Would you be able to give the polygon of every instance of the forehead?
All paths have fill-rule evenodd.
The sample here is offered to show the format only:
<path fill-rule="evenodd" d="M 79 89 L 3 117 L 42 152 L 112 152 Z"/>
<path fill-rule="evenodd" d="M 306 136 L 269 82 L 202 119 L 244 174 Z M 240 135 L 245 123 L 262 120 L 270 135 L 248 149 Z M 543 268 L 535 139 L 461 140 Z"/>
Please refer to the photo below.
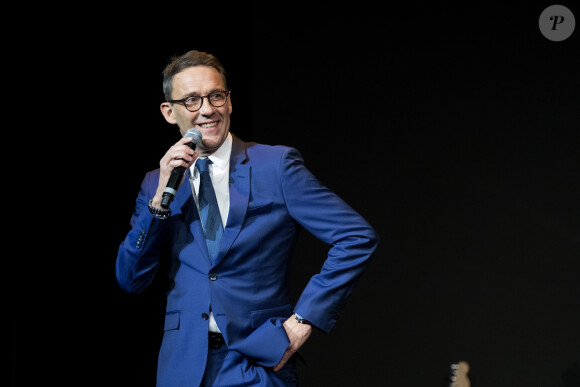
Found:
<path fill-rule="evenodd" d="M 173 79 L 172 83 L 173 89 L 172 93 L 174 98 L 179 98 L 187 94 L 197 93 L 198 94 L 205 94 L 215 89 L 226 89 L 222 78 L 219 72 L 215 68 L 207 66 L 193 66 L 195 67 L 190 67 L 176 74 Z"/>

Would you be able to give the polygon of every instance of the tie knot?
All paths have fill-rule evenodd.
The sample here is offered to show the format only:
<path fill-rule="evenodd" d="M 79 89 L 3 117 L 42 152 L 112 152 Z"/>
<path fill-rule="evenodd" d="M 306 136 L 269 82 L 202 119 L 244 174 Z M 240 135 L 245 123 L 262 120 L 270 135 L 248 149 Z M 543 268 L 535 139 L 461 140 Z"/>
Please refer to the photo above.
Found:
<path fill-rule="evenodd" d="M 209 158 L 198 158 L 196 162 L 196 166 L 199 172 L 201 173 L 208 172 L 209 170 L 209 165 L 213 163 L 212 162 Z"/>

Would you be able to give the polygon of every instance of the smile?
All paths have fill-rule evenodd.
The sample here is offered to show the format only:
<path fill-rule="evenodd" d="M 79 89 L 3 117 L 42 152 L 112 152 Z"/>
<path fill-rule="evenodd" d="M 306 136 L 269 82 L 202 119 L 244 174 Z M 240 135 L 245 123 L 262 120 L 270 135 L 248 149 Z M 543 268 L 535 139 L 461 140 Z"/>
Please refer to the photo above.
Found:
<path fill-rule="evenodd" d="M 205 128 L 210 128 L 214 127 L 219 123 L 216 121 L 207 123 L 199 124 L 200 127 Z"/>

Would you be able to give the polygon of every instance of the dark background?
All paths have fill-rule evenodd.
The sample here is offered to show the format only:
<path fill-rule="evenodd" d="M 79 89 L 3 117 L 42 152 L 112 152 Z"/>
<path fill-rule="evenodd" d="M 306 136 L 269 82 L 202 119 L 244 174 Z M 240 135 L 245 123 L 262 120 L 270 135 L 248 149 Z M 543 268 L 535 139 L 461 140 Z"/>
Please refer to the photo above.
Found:
<path fill-rule="evenodd" d="M 579 30 L 564 42 L 550 42 L 539 33 L 538 17 L 550 2 L 513 6 L 494 4 L 385 5 L 356 2 L 327 8 L 305 4 L 215 6 L 97 7 L 73 10 L 74 17 L 40 17 L 41 23 L 22 21 L 34 34 L 22 39 L 6 62 L 12 68 L 27 63 L 18 81 L 24 96 L 36 95 L 46 108 L 19 114 L 19 159 L 34 159 L 27 189 L 8 237 L 26 235 L 10 255 L 12 318 L 12 385 L 23 386 L 52 382 L 59 385 L 153 386 L 162 327 L 163 299 L 157 284 L 140 295 L 124 294 L 116 285 L 114 267 L 117 250 L 125 236 L 141 180 L 179 137 L 177 128 L 166 123 L 161 114 L 161 71 L 171 56 L 195 49 L 213 52 L 228 71 L 233 107 L 231 132 L 248 141 L 293 146 L 300 150 L 309 169 L 375 226 L 382 243 L 331 334 L 315 333 L 303 349 L 309 365 L 300 369 L 304 386 L 444 386 L 451 362 L 469 361 L 472 386 L 580 386 L 580 183 L 580 81 Z M 295 297 L 322 264 L 328 248 L 305 232 L 301 236 L 294 261 Z M 30 135 L 45 146 L 33 156 L 21 149 Z M 565 3 L 578 19 L 580 10 Z"/>

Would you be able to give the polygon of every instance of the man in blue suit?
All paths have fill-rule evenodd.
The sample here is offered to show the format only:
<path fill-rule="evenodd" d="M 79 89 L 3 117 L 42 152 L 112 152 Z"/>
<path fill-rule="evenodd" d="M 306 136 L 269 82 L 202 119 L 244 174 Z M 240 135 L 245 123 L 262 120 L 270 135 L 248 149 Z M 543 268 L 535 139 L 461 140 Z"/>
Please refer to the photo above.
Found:
<path fill-rule="evenodd" d="M 160 266 L 169 279 L 164 334 L 158 361 L 157 385 L 161 387 L 194 386 L 297 386 L 295 354 L 308 338 L 313 326 L 325 332 L 331 330 L 342 307 L 376 247 L 378 238 L 371 226 L 340 198 L 322 184 L 307 170 L 299 153 L 292 148 L 243 142 L 230 132 L 231 100 L 222 66 L 214 56 L 196 50 L 172 59 L 164 71 L 164 90 L 166 101 L 161 104 L 161 111 L 167 121 L 178 126 L 182 134 L 191 128 L 199 130 L 204 138 L 194 151 L 186 144 L 193 139 L 185 136 L 168 150 L 160 162 L 160 168 L 147 174 L 142 184 L 131 221 L 132 228 L 119 249 L 116 265 L 116 275 L 121 288 L 129 292 L 140 292 L 150 285 Z M 311 278 L 294 306 L 289 298 L 288 268 L 290 257 L 300 228 L 304 228 L 331 247 L 321 272 Z M 163 192 L 175 167 L 185 167 L 187 172 L 168 210 L 161 205 Z"/>

